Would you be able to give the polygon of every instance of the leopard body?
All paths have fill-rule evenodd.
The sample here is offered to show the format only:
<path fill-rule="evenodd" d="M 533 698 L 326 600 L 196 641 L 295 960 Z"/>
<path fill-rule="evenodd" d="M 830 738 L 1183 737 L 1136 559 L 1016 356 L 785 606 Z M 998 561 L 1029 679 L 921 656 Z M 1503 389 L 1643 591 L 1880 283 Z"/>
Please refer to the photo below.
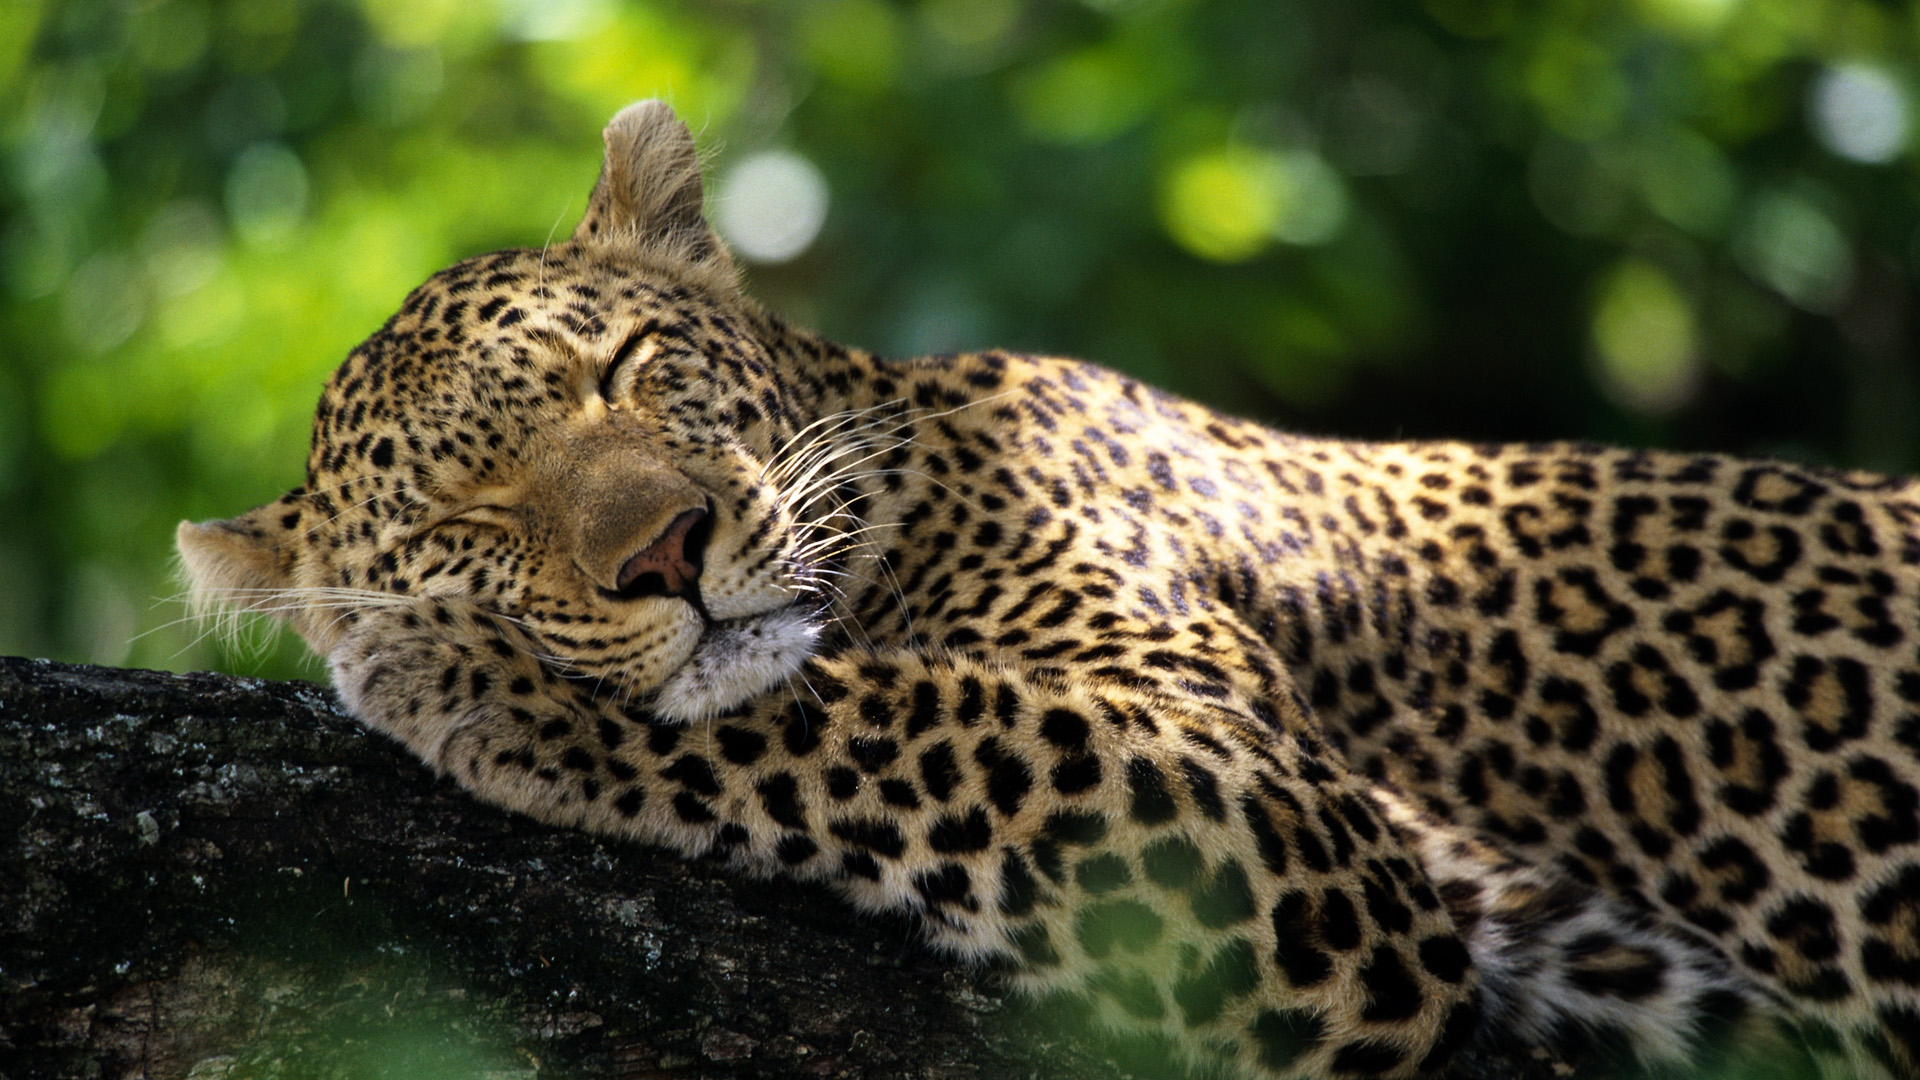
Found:
<path fill-rule="evenodd" d="M 1073 997 L 1102 1020 L 1251 1076 L 1434 1075 L 1469 1041 L 1531 1043 L 1658 1072 L 1793 1059 L 1830 1076 L 1920 1076 L 1920 488 L 1908 480 L 1759 461 L 1573 445 L 1367 444 L 1276 433 L 1082 362 L 990 352 L 894 362 L 789 326 L 740 295 L 724 248 L 700 219 L 699 170 L 686 129 L 653 102 L 617 116 L 587 218 L 567 243 L 472 258 L 430 279 L 337 372 L 319 406 L 305 485 L 247 516 L 180 530 L 189 575 L 208 598 L 282 612 L 327 660 L 350 708 L 485 799 L 551 821 L 838 886 L 857 906 L 917 914 L 938 947 L 1004 967 L 1023 990 Z"/>

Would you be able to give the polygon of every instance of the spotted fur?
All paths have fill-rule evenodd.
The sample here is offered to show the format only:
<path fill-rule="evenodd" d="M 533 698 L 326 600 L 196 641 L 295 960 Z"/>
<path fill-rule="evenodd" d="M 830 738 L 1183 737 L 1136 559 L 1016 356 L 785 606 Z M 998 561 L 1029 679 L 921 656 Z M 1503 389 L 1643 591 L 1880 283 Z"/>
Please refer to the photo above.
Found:
<path fill-rule="evenodd" d="M 1774 463 L 1568 445 L 1361 444 L 1278 434 L 1079 362 L 992 352 L 892 362 L 792 328 L 739 294 L 725 249 L 702 222 L 694 144 L 667 108 L 648 102 L 619 114 L 587 217 L 568 243 L 473 258 L 433 277 L 341 367 L 321 398 L 305 485 L 241 518 L 180 529 L 193 583 L 210 598 L 281 613 L 322 653 L 349 708 L 488 800 L 547 820 L 836 885 L 858 906 L 918 913 L 937 946 L 1005 966 L 1025 991 L 1078 996 L 1101 1019 L 1252 1076 L 1431 1075 L 1468 1042 L 1536 1044 L 1658 1070 L 1804 1057 L 1831 1075 L 1920 1076 L 1920 494 L 1908 480 Z"/>

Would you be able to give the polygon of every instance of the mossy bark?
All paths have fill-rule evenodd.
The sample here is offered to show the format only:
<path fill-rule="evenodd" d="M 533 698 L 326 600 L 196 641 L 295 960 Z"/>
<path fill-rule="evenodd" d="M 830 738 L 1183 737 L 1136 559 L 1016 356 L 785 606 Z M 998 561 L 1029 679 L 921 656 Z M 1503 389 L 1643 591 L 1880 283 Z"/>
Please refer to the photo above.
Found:
<path fill-rule="evenodd" d="M 909 923 L 859 916 L 822 888 L 730 877 L 718 867 L 540 825 L 478 803 L 342 713 L 329 690 L 306 684 L 0 660 L 0 1078 L 476 1077 L 1068 1077 L 1153 1076 L 1169 1069 L 1151 1050 L 1087 1038 L 1064 1012 L 1042 1014 L 1003 997 L 990 974 L 970 973 L 920 947 Z"/>

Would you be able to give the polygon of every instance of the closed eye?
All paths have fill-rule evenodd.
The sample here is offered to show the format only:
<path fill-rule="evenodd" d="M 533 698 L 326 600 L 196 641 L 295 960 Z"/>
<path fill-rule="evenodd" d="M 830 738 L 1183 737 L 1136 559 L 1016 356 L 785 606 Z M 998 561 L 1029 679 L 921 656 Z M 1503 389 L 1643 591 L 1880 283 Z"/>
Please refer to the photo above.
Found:
<path fill-rule="evenodd" d="M 629 334 L 615 350 L 599 382 L 598 388 L 600 397 L 606 401 L 611 402 L 615 400 L 613 391 L 619 374 L 628 361 L 633 358 L 640 346 L 653 329 L 653 324 L 650 320 L 647 324 Z"/>
<path fill-rule="evenodd" d="M 463 526 L 483 528 L 508 533 L 514 532 L 520 525 L 519 514 L 510 507 L 494 504 L 478 504 L 451 511 L 442 512 L 422 521 L 415 522 L 405 533 L 405 543 L 415 543 L 447 526 Z"/>
<path fill-rule="evenodd" d="M 470 548 L 476 540 L 470 536 L 464 538 L 457 532 L 445 532 L 450 527 L 464 526 L 469 528 L 489 530 L 510 538 L 521 531 L 521 521 L 516 511 L 508 507 L 494 504 L 480 504 L 453 511 L 444 511 L 423 520 L 415 520 L 400 528 L 395 536 L 383 543 L 383 551 L 396 557 L 406 551 L 415 551 L 428 544 L 434 544 L 447 551 L 453 551 L 457 547 Z"/>
<path fill-rule="evenodd" d="M 464 508 L 449 518 L 442 524 L 451 523 L 473 525 L 509 531 L 518 524 L 518 515 L 512 510 L 505 507 L 487 504 Z"/>

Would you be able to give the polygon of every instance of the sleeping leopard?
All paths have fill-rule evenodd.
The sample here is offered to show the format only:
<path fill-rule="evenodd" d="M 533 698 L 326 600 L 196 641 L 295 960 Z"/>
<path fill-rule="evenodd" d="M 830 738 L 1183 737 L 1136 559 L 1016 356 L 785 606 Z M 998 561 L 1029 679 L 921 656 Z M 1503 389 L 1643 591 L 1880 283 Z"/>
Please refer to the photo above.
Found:
<path fill-rule="evenodd" d="M 1104 1025 L 1169 1043 L 1200 1067 L 1235 1075 L 1309 1078 L 1440 1075 L 1463 1046 L 1528 1047 L 1630 1073 L 1920 1078 L 1920 488 L 1907 479 L 1770 462 L 1576 445 L 1368 444 L 1294 436 L 1224 415 L 1082 361 L 988 352 L 893 361 L 784 323 L 742 294 L 728 251 L 704 221 L 696 146 L 668 106 L 645 101 L 615 116 L 585 218 L 566 242 L 475 257 L 431 277 L 332 377 L 318 406 L 304 484 L 250 514 L 178 529 L 178 546 L 198 598 L 284 618 L 322 655 L 349 710 L 485 800 L 551 822 L 833 885 L 861 909 L 912 913 L 939 949 L 1003 968 L 1018 991 L 1067 997 Z"/>

